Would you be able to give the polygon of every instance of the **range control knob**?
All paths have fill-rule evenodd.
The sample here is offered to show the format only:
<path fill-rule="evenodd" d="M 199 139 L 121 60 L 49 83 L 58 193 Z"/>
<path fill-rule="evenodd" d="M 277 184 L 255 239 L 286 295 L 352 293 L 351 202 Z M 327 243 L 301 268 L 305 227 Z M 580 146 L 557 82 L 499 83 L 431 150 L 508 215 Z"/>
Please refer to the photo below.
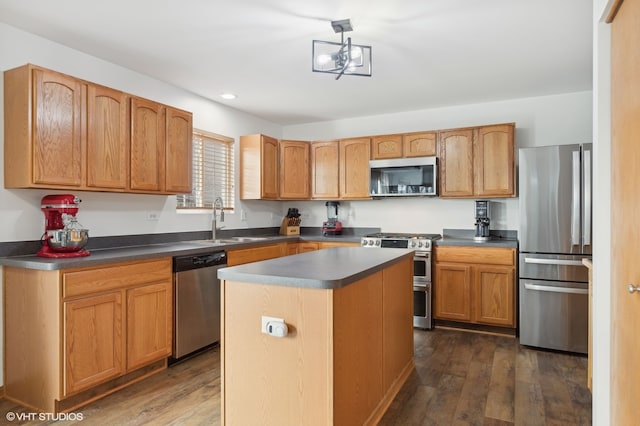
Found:
<path fill-rule="evenodd" d="M 422 247 L 423 245 L 422 241 L 421 240 L 418 244 L 418 247 Z"/>
<path fill-rule="evenodd" d="M 415 247 L 416 246 L 416 242 L 414 241 L 411 242 L 411 247 Z"/>
<path fill-rule="evenodd" d="M 376 240 L 375 243 L 376 246 L 380 246 L 381 243 L 380 240 Z"/>

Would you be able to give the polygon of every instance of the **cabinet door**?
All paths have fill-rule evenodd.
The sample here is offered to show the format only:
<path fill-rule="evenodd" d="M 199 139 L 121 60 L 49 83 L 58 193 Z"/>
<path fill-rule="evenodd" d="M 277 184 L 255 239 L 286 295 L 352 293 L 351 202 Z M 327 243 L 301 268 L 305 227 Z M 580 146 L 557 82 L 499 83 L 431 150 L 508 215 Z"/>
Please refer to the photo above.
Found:
<path fill-rule="evenodd" d="M 125 190 L 127 185 L 129 145 L 127 98 L 125 93 L 102 86 L 88 85 L 87 108 L 87 186 L 93 188 L 101 188 Z"/>
<path fill-rule="evenodd" d="M 285 242 L 280 244 L 275 244 L 242 249 L 227 250 L 227 265 L 231 266 L 275 258 L 282 256 L 287 250 Z"/>
<path fill-rule="evenodd" d="M 127 371 L 131 371 L 146 364 L 170 356 L 172 348 L 172 282 L 166 282 L 137 287 L 127 290 Z"/>
<path fill-rule="evenodd" d="M 407 134 L 403 135 L 403 157 L 433 156 L 437 155 L 436 144 L 437 136 L 437 132 L 433 131 L 434 132 L 428 132 Z"/>
<path fill-rule="evenodd" d="M 510 197 L 515 195 L 514 172 L 514 126 L 506 125 L 479 127 L 475 153 L 475 191 L 478 196 L 487 197 Z"/>
<path fill-rule="evenodd" d="M 260 181 L 261 195 L 262 199 L 278 199 L 278 140 L 268 136 L 261 136 L 260 153 L 260 163 L 261 177 Z"/>
<path fill-rule="evenodd" d="M 473 294 L 474 304 L 474 322 L 493 325 L 515 327 L 515 298 L 514 294 L 515 290 L 514 269 L 509 267 L 487 266 L 476 265 L 475 268 L 475 273 Z"/>
<path fill-rule="evenodd" d="M 340 148 L 339 158 L 340 190 L 340 198 L 347 199 L 369 198 L 369 186 L 370 178 L 369 171 L 370 149 L 370 138 L 356 138 L 352 139 L 341 140 L 339 144 Z"/>
<path fill-rule="evenodd" d="M 84 105 L 86 93 L 86 86 L 80 81 L 68 76 L 45 70 L 35 69 L 33 73 L 34 94 L 33 99 L 33 183 L 40 184 L 70 186 L 81 186 L 83 182 L 84 165 L 82 159 L 85 140 L 84 127 Z"/>
<path fill-rule="evenodd" d="M 378 159 L 401 158 L 403 155 L 403 149 L 402 135 L 384 135 L 382 136 L 376 136 L 372 138 L 371 147 L 372 145 L 371 154 L 371 159 Z"/>
<path fill-rule="evenodd" d="M 311 195 L 312 198 L 328 199 L 337 199 L 339 196 L 339 141 L 330 141 L 328 142 L 312 142 L 310 146 L 311 150 L 311 166 L 312 170 Z"/>
<path fill-rule="evenodd" d="M 166 137 L 165 160 L 165 180 L 164 191 L 170 193 L 191 193 L 192 189 L 192 141 L 193 135 L 192 114 L 188 112 L 169 107 L 166 107 Z"/>
<path fill-rule="evenodd" d="M 434 317 L 440 319 L 469 322 L 472 320 L 471 311 L 471 285 L 473 277 L 471 267 L 467 265 L 445 264 L 436 264 L 435 275 L 434 294 L 435 298 Z"/>
<path fill-rule="evenodd" d="M 310 191 L 309 178 L 310 173 L 309 168 L 309 143 L 298 141 L 280 141 L 279 146 L 279 177 L 280 175 L 279 187 L 280 191 L 279 198 L 284 199 L 308 199 Z"/>
<path fill-rule="evenodd" d="M 122 320 L 123 316 L 122 293 L 119 291 L 97 296 L 91 296 L 64 302 L 64 337 L 64 369 L 65 387 L 64 394 L 68 395 L 93 386 L 120 375 L 124 372 L 123 365 L 123 353 L 124 339 L 122 335 Z"/>
<path fill-rule="evenodd" d="M 133 97 L 131 101 L 131 152 L 130 175 L 130 189 L 135 190 L 157 192 L 161 190 L 164 174 L 164 142 L 165 138 L 164 129 L 164 111 L 160 104 L 150 101 Z"/>
<path fill-rule="evenodd" d="M 287 243 L 286 246 L 286 255 L 291 255 L 298 254 L 298 243 Z"/>
<path fill-rule="evenodd" d="M 298 243 L 298 253 L 303 253 L 318 250 L 319 246 L 319 244 L 315 242 L 302 242 Z"/>
<path fill-rule="evenodd" d="M 474 133 L 473 129 L 463 129 L 441 132 L 440 135 L 440 196 L 443 197 L 472 197 L 474 194 L 474 174 L 473 149 Z"/>

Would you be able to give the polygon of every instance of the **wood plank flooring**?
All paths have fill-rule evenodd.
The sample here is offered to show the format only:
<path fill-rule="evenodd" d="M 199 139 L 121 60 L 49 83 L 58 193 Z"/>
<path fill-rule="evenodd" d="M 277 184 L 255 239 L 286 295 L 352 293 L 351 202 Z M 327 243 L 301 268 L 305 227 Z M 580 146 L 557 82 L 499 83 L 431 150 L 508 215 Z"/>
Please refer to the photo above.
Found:
<path fill-rule="evenodd" d="M 591 425 L 591 395 L 586 386 L 587 358 L 521 347 L 514 338 L 443 329 L 429 331 L 416 330 L 414 334 L 416 368 L 387 411 L 380 424 L 387 425 Z M 5 421 L 6 412 L 25 413 L 30 411 L 5 400 L 0 400 L 0 424 L 23 425 L 67 424 L 99 425 L 220 425 L 220 389 L 219 348 L 214 348 L 76 411 L 83 416 L 83 422 Z"/>

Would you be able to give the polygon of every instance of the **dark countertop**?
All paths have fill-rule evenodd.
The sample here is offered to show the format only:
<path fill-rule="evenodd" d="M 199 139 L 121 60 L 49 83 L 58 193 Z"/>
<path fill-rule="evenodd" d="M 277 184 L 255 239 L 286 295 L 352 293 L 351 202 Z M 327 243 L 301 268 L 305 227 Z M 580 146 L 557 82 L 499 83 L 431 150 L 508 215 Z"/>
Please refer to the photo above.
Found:
<path fill-rule="evenodd" d="M 448 229 L 444 229 L 442 238 L 433 242 L 435 247 L 442 246 L 461 246 L 484 247 L 518 248 L 517 231 L 508 231 L 492 230 L 490 235 L 491 237 L 490 241 L 481 242 L 473 241 L 474 231 L 472 230 Z"/>
<path fill-rule="evenodd" d="M 273 235 L 257 237 L 239 237 L 246 239 L 235 241 L 231 239 L 215 240 L 194 240 L 132 246 L 92 249 L 89 256 L 63 259 L 38 257 L 34 254 L 21 256 L 0 257 L 0 265 L 29 269 L 48 270 L 59 270 L 92 266 L 97 266 L 121 262 L 142 260 L 154 258 L 204 254 L 214 251 L 235 249 L 284 242 L 312 241 L 351 242 L 360 242 L 360 237 L 352 235 L 325 237 L 321 235 L 290 236 Z"/>
<path fill-rule="evenodd" d="M 401 249 L 386 249 L 368 250 L 357 247 L 338 247 L 316 251 L 224 268 L 218 270 L 218 277 L 224 280 L 320 289 L 334 289 L 343 287 L 385 268 L 401 260 L 407 256 L 413 256 L 413 250 Z"/>

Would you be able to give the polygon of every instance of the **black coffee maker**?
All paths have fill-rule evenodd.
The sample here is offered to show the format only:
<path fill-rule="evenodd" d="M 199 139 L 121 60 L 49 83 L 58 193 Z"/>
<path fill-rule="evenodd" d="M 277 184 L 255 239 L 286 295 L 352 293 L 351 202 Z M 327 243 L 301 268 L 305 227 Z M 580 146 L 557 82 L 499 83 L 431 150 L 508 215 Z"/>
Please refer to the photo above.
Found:
<path fill-rule="evenodd" d="M 490 241 L 490 201 L 486 200 L 475 200 L 475 232 L 474 241 L 481 242 Z"/>

